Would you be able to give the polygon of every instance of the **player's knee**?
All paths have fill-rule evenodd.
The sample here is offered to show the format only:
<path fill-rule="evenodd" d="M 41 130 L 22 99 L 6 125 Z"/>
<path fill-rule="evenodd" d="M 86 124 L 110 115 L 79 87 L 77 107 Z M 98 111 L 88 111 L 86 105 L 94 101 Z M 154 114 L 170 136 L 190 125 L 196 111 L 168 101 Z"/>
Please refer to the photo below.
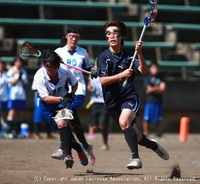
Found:
<path fill-rule="evenodd" d="M 123 130 L 128 129 L 126 128 L 130 127 L 130 123 L 126 122 L 119 122 L 120 128 Z"/>
<path fill-rule="evenodd" d="M 67 126 L 67 122 L 65 120 L 61 120 L 57 122 L 58 129 L 59 129 L 63 128 Z"/>
<path fill-rule="evenodd" d="M 128 121 L 128 119 L 122 118 L 121 118 L 119 120 L 119 124 L 122 130 L 127 129 L 129 126 L 130 128 L 131 122 Z"/>

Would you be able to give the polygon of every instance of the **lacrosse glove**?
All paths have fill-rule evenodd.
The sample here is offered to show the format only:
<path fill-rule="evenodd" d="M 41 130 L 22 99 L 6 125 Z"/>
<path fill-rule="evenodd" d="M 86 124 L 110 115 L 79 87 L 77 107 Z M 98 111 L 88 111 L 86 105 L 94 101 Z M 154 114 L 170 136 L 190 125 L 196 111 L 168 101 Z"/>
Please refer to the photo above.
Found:
<path fill-rule="evenodd" d="M 93 78 L 97 78 L 98 77 L 97 72 L 93 67 L 90 72 L 91 72 L 91 76 L 92 80 Z"/>
<path fill-rule="evenodd" d="M 74 101 L 74 94 L 72 93 L 67 94 L 65 97 L 60 98 L 62 99 L 60 100 L 63 106 L 63 107 L 67 107 L 68 105 Z"/>

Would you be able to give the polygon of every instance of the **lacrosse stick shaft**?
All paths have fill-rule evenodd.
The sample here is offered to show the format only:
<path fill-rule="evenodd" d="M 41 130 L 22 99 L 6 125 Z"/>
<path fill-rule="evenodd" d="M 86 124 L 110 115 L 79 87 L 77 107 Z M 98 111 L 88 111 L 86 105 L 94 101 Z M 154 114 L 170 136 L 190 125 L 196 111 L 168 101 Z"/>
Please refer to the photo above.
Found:
<path fill-rule="evenodd" d="M 133 57 L 130 64 L 129 69 L 131 69 L 132 68 L 137 54 L 137 50 L 135 50 Z M 139 41 L 142 41 L 143 36 L 147 26 L 145 25 L 144 25 L 140 36 Z M 123 87 L 125 87 L 127 83 L 128 79 L 127 77 L 123 84 Z"/>
<path fill-rule="evenodd" d="M 63 61 L 62 64 L 65 64 L 63 65 L 67 66 L 71 68 L 75 68 L 74 69 L 82 72 L 86 74 L 91 75 L 91 72 L 88 71 L 78 67 L 64 63 Z"/>
<path fill-rule="evenodd" d="M 145 16 L 143 29 L 140 36 L 139 41 L 141 41 L 144 34 L 145 30 L 149 23 L 150 23 L 154 22 L 158 12 L 158 6 L 157 1 L 159 0 L 148 0 L 150 5 L 150 11 L 148 15 L 147 16 L 146 18 Z M 134 54 L 134 55 L 131 61 L 129 69 L 131 69 L 133 66 L 134 62 L 137 52 L 136 50 Z M 125 87 L 127 83 L 128 79 L 128 77 L 124 82 L 122 86 Z"/>

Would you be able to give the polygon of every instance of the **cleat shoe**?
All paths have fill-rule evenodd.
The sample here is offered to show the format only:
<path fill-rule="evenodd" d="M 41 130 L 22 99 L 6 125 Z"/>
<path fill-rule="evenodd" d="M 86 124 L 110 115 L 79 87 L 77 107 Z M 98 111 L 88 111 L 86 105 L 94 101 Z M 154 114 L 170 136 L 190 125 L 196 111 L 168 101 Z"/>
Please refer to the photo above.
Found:
<path fill-rule="evenodd" d="M 65 165 L 66 163 L 66 168 L 72 168 L 74 162 L 72 156 L 71 155 L 67 155 L 64 159 Z"/>
<path fill-rule="evenodd" d="M 112 139 L 112 135 L 110 134 L 108 134 L 108 138 L 109 140 Z"/>
<path fill-rule="evenodd" d="M 109 147 L 105 144 L 101 146 L 101 150 L 104 151 L 108 151 L 109 149 Z"/>
<path fill-rule="evenodd" d="M 76 152 L 78 153 L 78 157 L 80 162 L 83 166 L 87 166 L 88 164 L 88 159 L 84 151 L 82 143 L 79 143 L 80 147 L 81 145 L 82 151 L 80 152 Z"/>
<path fill-rule="evenodd" d="M 153 139 L 150 141 L 154 141 L 157 145 L 158 148 L 155 150 L 153 151 L 156 152 L 157 155 L 161 158 L 165 160 L 168 160 L 169 159 L 169 155 L 167 151 L 163 148 L 161 147 L 159 143 L 157 143 L 157 141 Z"/>
<path fill-rule="evenodd" d="M 63 160 L 66 156 L 66 155 L 62 149 L 58 149 L 57 151 L 53 153 L 51 157 L 55 159 Z"/>
<path fill-rule="evenodd" d="M 87 139 L 90 140 L 95 140 L 96 138 L 95 134 L 91 134 L 93 133 L 89 134 L 88 133 Z"/>
<path fill-rule="evenodd" d="M 38 136 L 40 135 L 35 135 L 34 138 L 35 140 L 39 140 L 43 138 L 44 137 Z"/>
<path fill-rule="evenodd" d="M 159 141 L 165 141 L 165 138 L 162 136 L 156 136 L 155 135 L 154 140 Z"/>
<path fill-rule="evenodd" d="M 54 136 L 50 134 L 51 135 L 47 135 L 47 139 L 56 139 L 56 137 L 54 137 Z"/>
<path fill-rule="evenodd" d="M 134 169 L 138 169 L 142 168 L 142 163 L 140 159 L 138 158 L 133 158 L 135 159 L 131 159 L 131 161 L 127 166 L 128 169 L 130 170 Z"/>
<path fill-rule="evenodd" d="M 89 148 L 86 150 L 85 150 L 87 153 L 88 159 L 90 164 L 93 165 L 94 165 L 95 161 L 95 157 L 93 153 L 93 147 L 90 143 L 89 145 Z"/>

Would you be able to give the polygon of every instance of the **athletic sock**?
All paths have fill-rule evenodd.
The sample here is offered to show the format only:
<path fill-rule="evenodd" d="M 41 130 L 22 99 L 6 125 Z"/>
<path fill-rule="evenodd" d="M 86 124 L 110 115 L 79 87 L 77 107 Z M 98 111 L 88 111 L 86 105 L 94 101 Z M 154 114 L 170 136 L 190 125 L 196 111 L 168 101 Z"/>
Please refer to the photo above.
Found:
<path fill-rule="evenodd" d="M 138 142 L 139 145 L 144 146 L 147 148 L 154 150 L 156 150 L 158 148 L 157 144 L 153 141 L 149 140 L 142 132 L 142 138 L 140 142 Z"/>
<path fill-rule="evenodd" d="M 22 120 L 17 120 L 15 126 L 15 130 L 17 135 L 21 134 L 20 133 L 21 129 Z"/>
<path fill-rule="evenodd" d="M 48 124 L 50 123 L 46 123 L 46 131 L 48 136 L 51 135 L 51 131 L 52 133 L 51 129 L 52 130 L 50 125 Z"/>
<path fill-rule="evenodd" d="M 102 128 L 101 130 L 103 141 L 103 143 L 107 145 L 108 141 L 108 129 L 106 128 Z"/>
<path fill-rule="evenodd" d="M 39 136 L 40 123 L 34 123 L 34 129 L 35 135 L 38 135 Z"/>
<path fill-rule="evenodd" d="M 84 132 L 79 118 L 75 109 L 73 107 L 73 112 L 74 120 L 71 120 L 69 121 L 71 124 L 78 139 L 83 145 L 83 146 L 85 150 L 88 149 L 89 146 L 85 138 Z"/>
<path fill-rule="evenodd" d="M 134 129 L 132 128 L 134 127 L 130 127 L 128 128 L 124 130 L 123 130 L 125 138 L 126 141 L 130 149 L 132 154 L 132 158 L 139 158 L 138 150 L 137 137 Z"/>
<path fill-rule="evenodd" d="M 73 133 L 72 132 L 71 138 L 71 147 L 77 151 L 78 152 L 82 152 L 82 148 L 81 148 L 80 144 L 78 144 L 74 137 Z M 63 147 L 62 140 L 60 144 L 60 149 L 63 150 L 64 150 L 64 145 Z M 69 131 L 71 132 L 71 130 L 69 126 L 66 127 L 68 130 Z"/>
<path fill-rule="evenodd" d="M 7 124 L 8 128 L 7 132 L 8 134 L 11 133 L 12 129 L 13 131 L 13 126 L 14 122 L 11 120 L 7 120 Z"/>
<path fill-rule="evenodd" d="M 60 131 L 60 139 L 62 143 L 62 148 L 67 155 L 71 155 L 71 144 L 72 144 L 71 140 L 72 134 L 71 130 L 67 127 L 66 127 L 59 129 Z"/>
<path fill-rule="evenodd" d="M 82 148 L 78 142 L 77 144 L 77 140 L 76 142 L 74 135 L 72 134 L 71 140 L 72 144 L 72 148 L 78 152 L 82 152 Z"/>

